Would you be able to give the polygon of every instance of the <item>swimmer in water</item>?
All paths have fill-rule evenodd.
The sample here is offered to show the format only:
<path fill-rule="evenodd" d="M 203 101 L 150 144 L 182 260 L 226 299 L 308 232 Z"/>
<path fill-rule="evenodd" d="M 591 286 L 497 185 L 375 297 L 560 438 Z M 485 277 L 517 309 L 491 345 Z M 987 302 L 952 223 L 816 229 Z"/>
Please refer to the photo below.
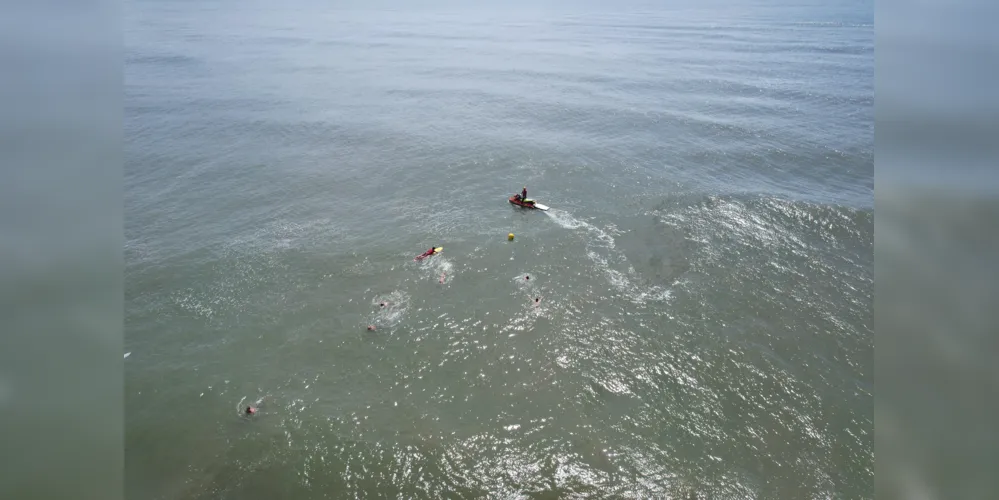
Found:
<path fill-rule="evenodd" d="M 539 305 L 540 297 L 536 297 L 534 301 L 535 304 L 534 304 L 536 308 Z"/>
<path fill-rule="evenodd" d="M 527 276 L 525 276 L 525 280 L 529 280 L 530 279 L 529 275 Z"/>
<path fill-rule="evenodd" d="M 256 413 L 257 411 L 257 409 L 252 407 L 253 406 L 247 406 L 245 410 L 245 414 L 248 415 L 252 415 Z"/>
<path fill-rule="evenodd" d="M 376 329 L 377 328 L 373 325 L 368 325 L 367 328 L 368 331 L 375 331 Z"/>
<path fill-rule="evenodd" d="M 380 302 L 379 305 L 381 307 L 386 307 L 387 303 L 388 302 Z"/>

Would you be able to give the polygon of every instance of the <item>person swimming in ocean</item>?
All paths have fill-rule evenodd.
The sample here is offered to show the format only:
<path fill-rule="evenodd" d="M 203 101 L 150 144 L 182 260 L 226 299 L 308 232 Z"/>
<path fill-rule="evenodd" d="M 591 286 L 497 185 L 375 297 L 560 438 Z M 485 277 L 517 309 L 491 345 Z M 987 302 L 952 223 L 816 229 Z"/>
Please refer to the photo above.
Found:
<path fill-rule="evenodd" d="M 418 261 L 426 258 L 433 255 L 440 252 L 436 249 L 442 247 L 431 247 L 431 248 L 415 258 L 414 260 Z"/>
<path fill-rule="evenodd" d="M 247 406 L 245 410 L 245 414 L 248 415 L 254 415 L 257 411 L 257 409 L 251 406 Z"/>

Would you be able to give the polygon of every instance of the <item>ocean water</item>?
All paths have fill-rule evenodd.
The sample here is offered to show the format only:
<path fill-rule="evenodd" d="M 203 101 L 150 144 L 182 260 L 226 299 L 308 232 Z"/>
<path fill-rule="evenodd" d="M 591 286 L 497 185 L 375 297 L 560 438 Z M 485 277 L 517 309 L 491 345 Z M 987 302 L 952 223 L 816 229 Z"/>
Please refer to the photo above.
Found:
<path fill-rule="evenodd" d="M 250 1 L 191 2 L 148 0 L 125 5 L 125 316 L 126 496 L 135 499 L 322 498 L 873 498 L 874 3 L 736 1 L 529 3 Z M 519 209 L 505 200 L 525 186 L 550 212 Z M 412 258 L 434 245 L 445 252 L 418 263 Z M 248 403 L 261 408 L 251 419 L 240 414 Z"/>

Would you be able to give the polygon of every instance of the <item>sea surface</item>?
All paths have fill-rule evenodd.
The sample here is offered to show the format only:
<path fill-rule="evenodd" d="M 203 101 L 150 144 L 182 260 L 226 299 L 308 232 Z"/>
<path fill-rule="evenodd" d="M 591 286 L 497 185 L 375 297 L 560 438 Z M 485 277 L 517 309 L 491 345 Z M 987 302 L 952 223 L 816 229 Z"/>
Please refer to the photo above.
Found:
<path fill-rule="evenodd" d="M 511 498 L 873 499 L 874 2 L 730 0 L 657 2 L 383 2 L 139 0 L 125 4 L 125 317 L 126 497 L 132 499 Z M 549 212 L 514 208 L 506 199 L 525 187 Z M 444 252 L 418 263 L 412 258 L 434 245 Z M 241 412 L 249 404 L 260 408 L 251 418 Z"/>

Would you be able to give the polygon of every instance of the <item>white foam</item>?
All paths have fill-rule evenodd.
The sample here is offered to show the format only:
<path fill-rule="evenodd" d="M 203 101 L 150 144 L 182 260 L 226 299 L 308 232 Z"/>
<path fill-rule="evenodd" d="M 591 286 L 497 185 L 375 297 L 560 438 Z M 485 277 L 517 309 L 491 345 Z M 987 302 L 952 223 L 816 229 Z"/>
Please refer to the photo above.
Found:
<path fill-rule="evenodd" d="M 575 229 L 586 226 L 590 225 L 583 221 L 577 219 L 567 212 L 561 210 L 553 209 L 542 213 L 548 216 L 560 226 L 567 229 Z"/>
<path fill-rule="evenodd" d="M 453 268 L 453 263 L 448 259 L 443 257 L 439 257 L 441 258 L 434 259 L 431 263 L 434 270 L 438 273 L 447 273 L 450 275 Z"/>
<path fill-rule="evenodd" d="M 632 282 L 628 275 L 633 276 L 637 274 L 624 255 L 616 250 L 616 242 L 611 232 L 619 234 L 622 232 L 611 224 L 606 231 L 594 225 L 576 218 L 570 213 L 560 210 L 553 210 L 545 213 L 560 226 L 567 229 L 584 229 L 591 235 L 586 241 L 587 255 L 606 276 L 609 282 L 615 289 L 629 297 L 631 301 L 639 304 L 649 301 L 669 300 L 670 295 L 669 291 L 657 286 L 645 288 Z M 627 272 L 618 271 L 614 266 L 625 267 Z"/>
<path fill-rule="evenodd" d="M 377 296 L 372 299 L 372 305 L 378 308 L 371 323 L 380 326 L 393 326 L 399 323 L 405 315 L 409 307 L 410 297 L 407 293 L 397 290 L 383 296 Z M 379 303 L 386 303 L 386 307 L 381 307 Z"/>

